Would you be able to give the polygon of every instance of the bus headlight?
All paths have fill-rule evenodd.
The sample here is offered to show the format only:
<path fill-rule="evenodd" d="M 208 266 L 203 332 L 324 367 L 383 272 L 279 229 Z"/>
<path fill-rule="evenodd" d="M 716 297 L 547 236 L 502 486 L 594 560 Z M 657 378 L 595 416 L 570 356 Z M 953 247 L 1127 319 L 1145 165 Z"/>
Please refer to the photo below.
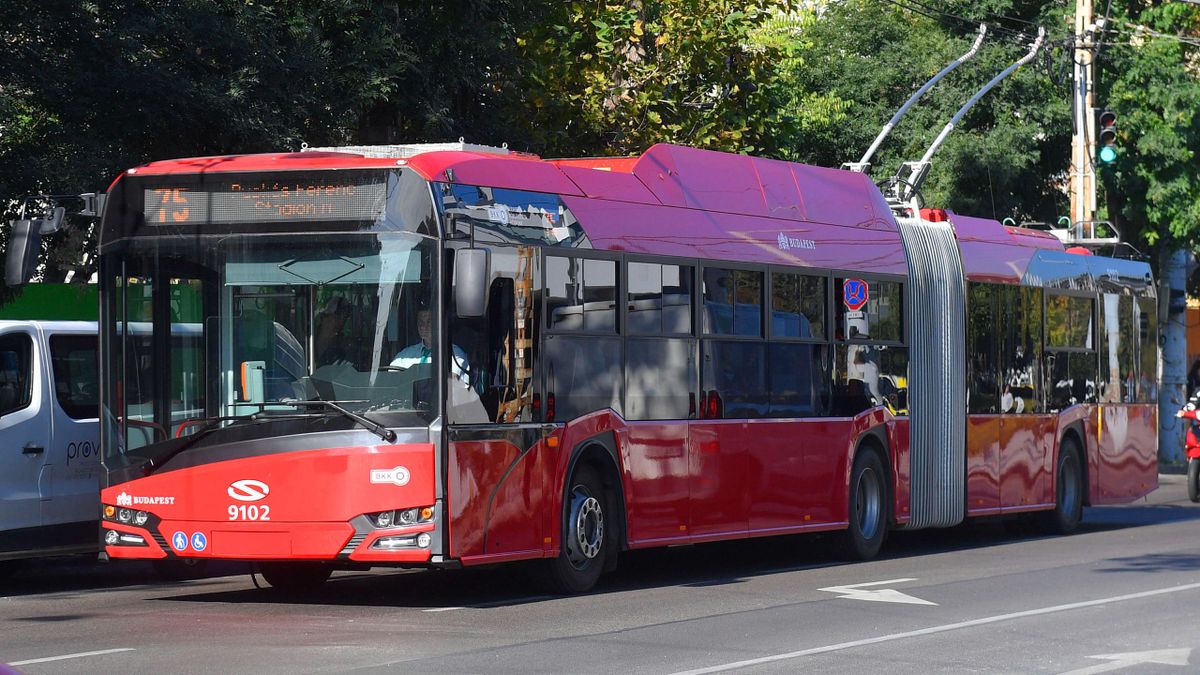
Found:
<path fill-rule="evenodd" d="M 383 529 L 395 527 L 404 527 L 432 522 L 435 513 L 432 506 L 423 507 L 400 510 L 392 510 L 366 514 L 371 523 L 378 529 Z"/>
<path fill-rule="evenodd" d="M 126 508 L 120 508 L 117 512 L 117 520 L 122 523 L 131 523 L 133 516 L 133 510 Z"/>
<path fill-rule="evenodd" d="M 143 536 L 114 530 L 105 530 L 104 541 L 107 546 L 147 546 L 146 540 Z"/>
<path fill-rule="evenodd" d="M 372 544 L 371 548 L 375 550 L 382 550 L 386 551 L 393 550 L 417 548 L 429 548 L 432 540 L 428 533 L 423 532 L 416 536 L 408 535 L 387 536 L 381 537 Z"/>
<path fill-rule="evenodd" d="M 145 525 L 148 521 L 149 517 L 148 513 L 144 511 L 137 511 L 134 515 L 133 520 L 133 524 L 140 527 Z"/>

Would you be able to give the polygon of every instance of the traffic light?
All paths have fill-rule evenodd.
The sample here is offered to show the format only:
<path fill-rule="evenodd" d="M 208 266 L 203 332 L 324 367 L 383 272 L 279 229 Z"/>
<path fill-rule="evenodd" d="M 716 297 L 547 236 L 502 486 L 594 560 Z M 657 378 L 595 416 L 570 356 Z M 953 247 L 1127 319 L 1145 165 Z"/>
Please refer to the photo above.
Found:
<path fill-rule="evenodd" d="M 1117 159 L 1117 116 L 1114 111 L 1105 109 L 1099 113 L 1097 121 L 1097 137 L 1096 142 L 1099 161 L 1103 164 L 1110 164 Z"/>

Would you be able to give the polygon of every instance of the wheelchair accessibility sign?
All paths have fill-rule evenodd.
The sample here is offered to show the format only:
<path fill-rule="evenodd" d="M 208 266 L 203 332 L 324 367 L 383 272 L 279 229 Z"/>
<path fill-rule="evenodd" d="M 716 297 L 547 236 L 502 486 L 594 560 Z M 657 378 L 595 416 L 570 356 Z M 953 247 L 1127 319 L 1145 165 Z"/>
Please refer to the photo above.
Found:
<path fill-rule="evenodd" d="M 207 546 L 207 540 L 204 534 L 200 532 L 197 532 L 192 535 L 191 542 L 192 547 L 195 551 L 200 552 L 205 550 Z"/>

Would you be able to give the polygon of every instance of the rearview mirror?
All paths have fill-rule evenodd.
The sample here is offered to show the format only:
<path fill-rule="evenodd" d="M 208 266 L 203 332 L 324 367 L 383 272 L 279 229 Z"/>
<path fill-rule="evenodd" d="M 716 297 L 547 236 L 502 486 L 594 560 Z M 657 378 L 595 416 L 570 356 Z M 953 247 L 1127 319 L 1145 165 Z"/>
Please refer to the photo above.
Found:
<path fill-rule="evenodd" d="M 31 278 L 36 268 L 42 236 L 58 231 L 65 214 L 65 207 L 57 207 L 45 218 L 22 219 L 11 221 L 5 267 L 5 283 L 11 287 L 25 285 Z"/>
<path fill-rule="evenodd" d="M 471 248 L 456 250 L 454 274 L 454 296 L 457 316 L 464 318 L 477 318 L 486 315 L 486 307 L 488 276 L 488 249 Z"/>

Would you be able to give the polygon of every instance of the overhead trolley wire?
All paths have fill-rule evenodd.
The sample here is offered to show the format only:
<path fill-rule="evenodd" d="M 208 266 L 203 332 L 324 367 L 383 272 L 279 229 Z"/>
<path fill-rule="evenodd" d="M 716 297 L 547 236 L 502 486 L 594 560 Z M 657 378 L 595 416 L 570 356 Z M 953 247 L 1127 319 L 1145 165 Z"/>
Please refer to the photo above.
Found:
<path fill-rule="evenodd" d="M 919 0 L 884 0 L 896 6 L 938 21 L 949 19 L 975 27 L 982 23 L 986 23 L 990 31 L 1027 44 L 1037 38 L 1034 35 L 998 24 L 962 16 L 929 5 Z M 1020 21 L 1036 26 L 1036 23 L 1021 19 Z M 1013 17 L 1002 17 L 1011 19 Z"/>

